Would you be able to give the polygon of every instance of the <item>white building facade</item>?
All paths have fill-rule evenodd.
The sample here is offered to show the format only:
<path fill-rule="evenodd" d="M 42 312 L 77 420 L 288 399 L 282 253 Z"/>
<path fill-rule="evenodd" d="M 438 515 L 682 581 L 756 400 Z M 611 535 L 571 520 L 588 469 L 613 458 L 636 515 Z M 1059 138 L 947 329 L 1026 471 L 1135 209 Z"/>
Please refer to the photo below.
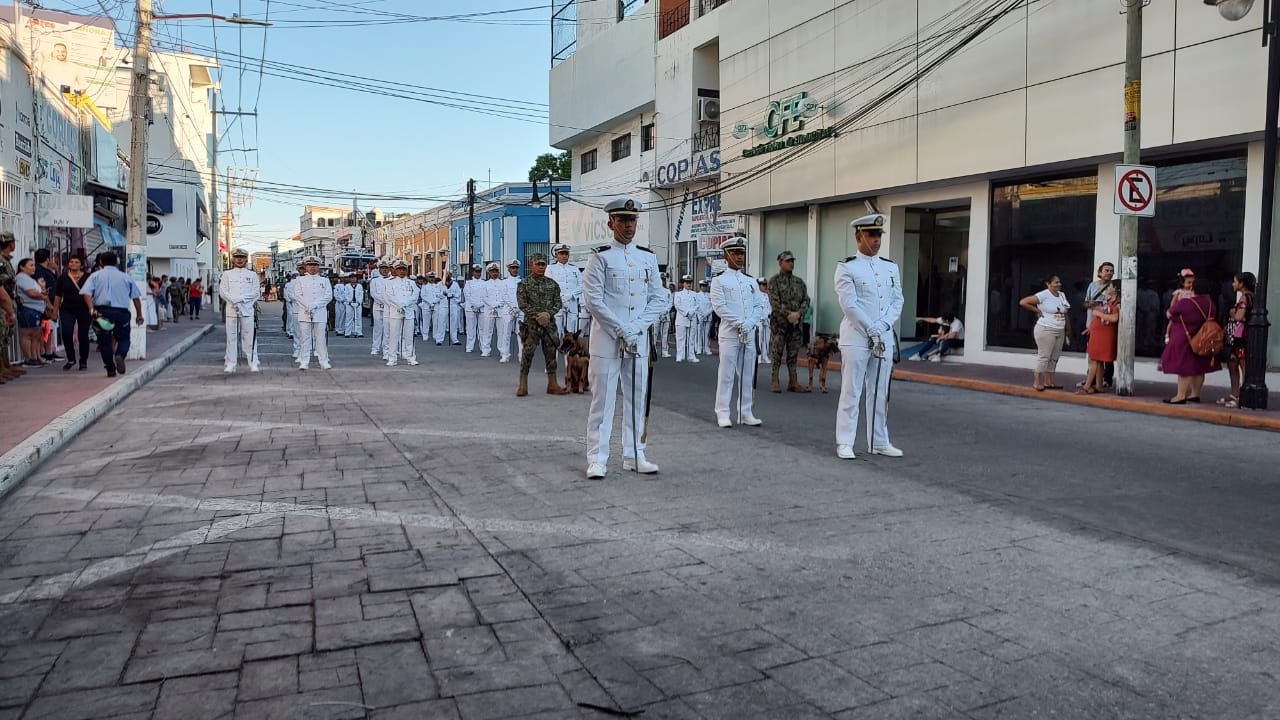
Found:
<path fill-rule="evenodd" d="M 551 144 L 574 151 L 574 186 L 583 200 L 649 175 L 638 195 L 652 206 L 647 243 L 670 248 L 673 267 L 694 269 L 730 225 L 748 229 L 751 240 L 751 268 L 772 275 L 776 253 L 791 249 L 815 299 L 814 329 L 833 332 L 841 319 L 833 288 L 834 264 L 856 251 L 848 222 L 874 208 L 891 217 L 882 254 L 901 264 L 907 303 L 902 336 L 916 336 L 911 317 L 956 312 L 967 324 L 967 343 L 961 361 L 1031 368 L 1031 315 L 1018 310 L 1018 299 L 1042 288 L 1045 275 L 1059 274 L 1074 305 L 1101 261 L 1119 262 L 1119 218 L 1113 212 L 1114 166 L 1122 158 L 1125 20 L 1116 0 L 944 0 L 909 4 L 890 0 L 657 0 L 610 24 L 593 2 L 578 2 L 574 54 L 551 69 Z M 1141 118 L 1144 162 L 1158 167 L 1155 219 L 1142 219 L 1136 279 L 1143 305 L 1158 297 L 1160 313 L 1138 317 L 1139 379 L 1154 378 L 1163 333 L 1162 312 L 1179 269 L 1190 267 L 1222 288 L 1239 269 L 1258 273 L 1266 54 L 1261 45 L 1261 7 L 1240 22 L 1227 22 L 1201 0 L 1170 0 L 1146 6 Z M 608 175 L 582 171 L 582 153 L 595 148 L 602 163 L 610 141 L 627 127 L 654 123 L 655 151 Z M 710 158 L 709 118 L 718 117 L 717 157 Z M 1066 357 L 1063 370 L 1082 371 L 1084 358 Z M 1280 359 L 1280 333 L 1272 333 L 1272 363 Z"/>

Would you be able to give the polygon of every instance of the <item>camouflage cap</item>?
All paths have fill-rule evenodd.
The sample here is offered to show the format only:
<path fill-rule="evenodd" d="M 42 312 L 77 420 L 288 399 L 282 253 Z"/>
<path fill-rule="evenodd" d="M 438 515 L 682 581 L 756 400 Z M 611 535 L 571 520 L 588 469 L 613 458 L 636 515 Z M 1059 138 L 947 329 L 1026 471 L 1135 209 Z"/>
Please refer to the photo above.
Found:
<path fill-rule="evenodd" d="M 794 260 L 795 258 L 794 254 L 788 250 L 784 250 L 777 255 L 777 261 L 782 262 L 780 261 Z"/>
<path fill-rule="evenodd" d="M 548 260 L 547 256 L 541 253 L 534 253 L 529 255 L 527 259 L 530 264 L 547 264 Z"/>

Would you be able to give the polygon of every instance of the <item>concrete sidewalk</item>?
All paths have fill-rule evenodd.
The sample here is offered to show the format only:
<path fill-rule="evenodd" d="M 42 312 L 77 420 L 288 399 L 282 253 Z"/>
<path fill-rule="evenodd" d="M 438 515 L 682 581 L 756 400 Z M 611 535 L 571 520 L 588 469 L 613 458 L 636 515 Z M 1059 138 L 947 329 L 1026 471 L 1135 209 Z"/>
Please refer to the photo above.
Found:
<path fill-rule="evenodd" d="M 165 329 L 150 333 L 147 338 L 148 360 L 129 360 L 127 374 L 114 378 L 107 378 L 95 345 L 88 370 L 81 372 L 75 369 L 63 372 L 61 360 L 42 368 L 28 368 L 25 377 L 6 383 L 0 390 L 0 398 L 9 412 L 0 413 L 0 497 L 9 491 L 41 462 L 122 399 L 142 385 L 213 328 L 207 321 L 167 325 Z"/>
<path fill-rule="evenodd" d="M 994 393 L 1199 421 L 1246 428 L 1280 431 L 1280 393 L 1271 391 L 1267 410 L 1229 409 L 1215 403 L 1228 393 L 1224 390 L 1207 388 L 1201 404 L 1169 405 L 1162 401 L 1175 395 L 1176 382 L 1135 382 L 1134 397 L 1121 397 L 1109 392 L 1090 395 L 1075 394 L 1075 389 L 1082 376 L 1058 372 L 1055 379 L 1064 389 L 1037 391 L 1031 386 L 1031 373 L 1023 369 L 951 362 L 904 362 L 894 367 L 894 379 L 899 380 L 954 387 Z"/>

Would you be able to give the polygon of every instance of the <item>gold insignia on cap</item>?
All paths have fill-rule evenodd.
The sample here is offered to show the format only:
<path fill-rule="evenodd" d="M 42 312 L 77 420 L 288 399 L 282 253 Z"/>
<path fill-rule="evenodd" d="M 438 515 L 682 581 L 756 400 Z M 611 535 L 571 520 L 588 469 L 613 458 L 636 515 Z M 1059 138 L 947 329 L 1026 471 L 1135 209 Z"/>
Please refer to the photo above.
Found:
<path fill-rule="evenodd" d="M 624 209 L 628 211 L 636 211 L 636 206 L 634 200 L 628 199 L 624 205 Z"/>
<path fill-rule="evenodd" d="M 884 215 L 880 215 L 875 218 L 874 224 L 875 226 L 880 227 L 884 225 Z"/>

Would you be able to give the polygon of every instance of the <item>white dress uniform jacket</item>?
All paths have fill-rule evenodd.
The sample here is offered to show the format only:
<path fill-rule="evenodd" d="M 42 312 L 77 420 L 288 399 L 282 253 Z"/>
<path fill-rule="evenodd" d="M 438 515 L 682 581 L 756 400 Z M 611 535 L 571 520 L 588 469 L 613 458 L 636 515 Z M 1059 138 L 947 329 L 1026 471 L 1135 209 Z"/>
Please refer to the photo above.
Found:
<path fill-rule="evenodd" d="M 868 443 L 871 448 L 890 445 L 886 424 L 886 411 L 894 345 L 893 328 L 900 318 L 904 303 L 899 267 L 891 261 L 858 253 L 838 265 L 835 274 L 835 288 L 843 316 L 840 329 L 839 343 L 843 365 L 840 397 L 836 421 L 836 445 L 853 445 L 858 422 L 860 398 L 865 393 L 867 397 L 868 427 Z M 876 337 L 885 344 L 885 359 L 874 358 L 871 346 Z"/>
<path fill-rule="evenodd" d="M 431 324 L 435 316 L 436 307 L 441 303 L 441 284 L 429 282 L 418 288 L 419 297 L 418 304 L 422 312 L 421 335 L 424 340 L 429 340 L 431 336 Z"/>
<path fill-rule="evenodd" d="M 413 345 L 416 307 L 419 296 L 418 288 L 414 282 L 408 278 L 393 277 L 386 279 L 382 287 L 382 294 L 384 306 L 384 322 L 387 338 L 384 358 L 389 365 L 395 365 L 398 357 L 402 357 L 412 364 L 416 364 L 415 350 Z"/>
<path fill-rule="evenodd" d="M 233 371 L 237 365 L 240 348 L 243 349 L 251 370 L 257 371 L 259 362 L 254 344 L 254 310 L 256 303 L 261 297 L 261 286 L 257 273 L 246 267 L 229 269 L 223 272 L 219 281 L 218 294 L 225 304 L 225 330 L 226 336 L 225 367 L 226 371 Z"/>
<path fill-rule="evenodd" d="M 385 330 L 385 306 L 382 298 L 383 286 L 389 278 L 379 275 L 375 270 L 369 288 L 369 294 L 372 301 L 372 332 L 371 355 L 386 355 Z"/>
<path fill-rule="evenodd" d="M 627 355 L 620 349 L 620 340 L 646 332 L 667 305 L 667 292 L 663 287 L 656 256 L 646 248 L 614 242 L 595 249 L 589 260 L 583 278 L 583 296 L 591 319 L 589 381 L 593 393 L 587 424 L 587 463 L 607 463 L 616 397 L 621 383 L 623 402 L 623 456 L 644 459 L 645 442 L 639 439 L 649 376 L 647 360 L 650 351 L 647 337 L 636 343 L 637 357 Z"/>
<path fill-rule="evenodd" d="M 715 410 L 718 420 L 730 420 L 734 382 L 738 382 L 738 403 L 741 420 L 754 418 L 752 410 L 752 389 L 745 377 L 747 368 L 754 370 L 756 355 L 756 330 L 764 320 L 766 303 L 762 301 L 756 280 L 735 269 L 728 269 L 712 279 L 708 295 L 713 309 L 720 318 L 718 330 L 719 350 L 719 363 Z"/>
<path fill-rule="evenodd" d="M 481 357 L 490 357 L 495 333 L 499 326 L 499 319 L 507 315 L 505 304 L 505 288 L 502 279 L 486 279 L 483 284 L 484 306 L 480 331 Z"/>
<path fill-rule="evenodd" d="M 300 333 L 300 369 L 307 369 L 313 349 L 323 369 L 329 369 L 330 363 L 327 347 L 326 329 L 327 317 L 327 305 L 332 299 L 332 286 L 328 278 L 320 275 L 303 275 L 294 281 L 294 293 Z"/>
<path fill-rule="evenodd" d="M 558 336 L 563 338 L 566 331 L 573 332 L 578 330 L 578 311 L 582 293 L 582 284 L 581 273 L 577 267 L 567 262 L 563 263 L 556 261 L 547 266 L 546 276 L 556 281 L 561 290 L 562 310 L 556 315 L 555 319 L 557 326 Z"/>
<path fill-rule="evenodd" d="M 347 318 L 346 333 L 348 337 L 363 337 L 363 332 L 362 313 L 364 297 L 364 289 L 359 283 L 350 286 L 351 294 Z"/>
<path fill-rule="evenodd" d="M 460 286 L 455 283 L 447 285 L 443 281 L 436 286 L 440 288 L 440 301 L 436 307 L 433 322 L 433 335 L 437 346 L 445 342 L 446 332 L 450 335 L 450 343 L 458 344 L 458 330 L 460 318 L 462 294 Z M 425 323 L 424 325 L 424 340 L 425 338 Z"/>
<path fill-rule="evenodd" d="M 333 292 L 335 307 L 335 330 L 340 335 L 346 335 L 347 318 L 350 308 L 351 286 L 343 282 L 340 282 L 333 287 Z"/>

